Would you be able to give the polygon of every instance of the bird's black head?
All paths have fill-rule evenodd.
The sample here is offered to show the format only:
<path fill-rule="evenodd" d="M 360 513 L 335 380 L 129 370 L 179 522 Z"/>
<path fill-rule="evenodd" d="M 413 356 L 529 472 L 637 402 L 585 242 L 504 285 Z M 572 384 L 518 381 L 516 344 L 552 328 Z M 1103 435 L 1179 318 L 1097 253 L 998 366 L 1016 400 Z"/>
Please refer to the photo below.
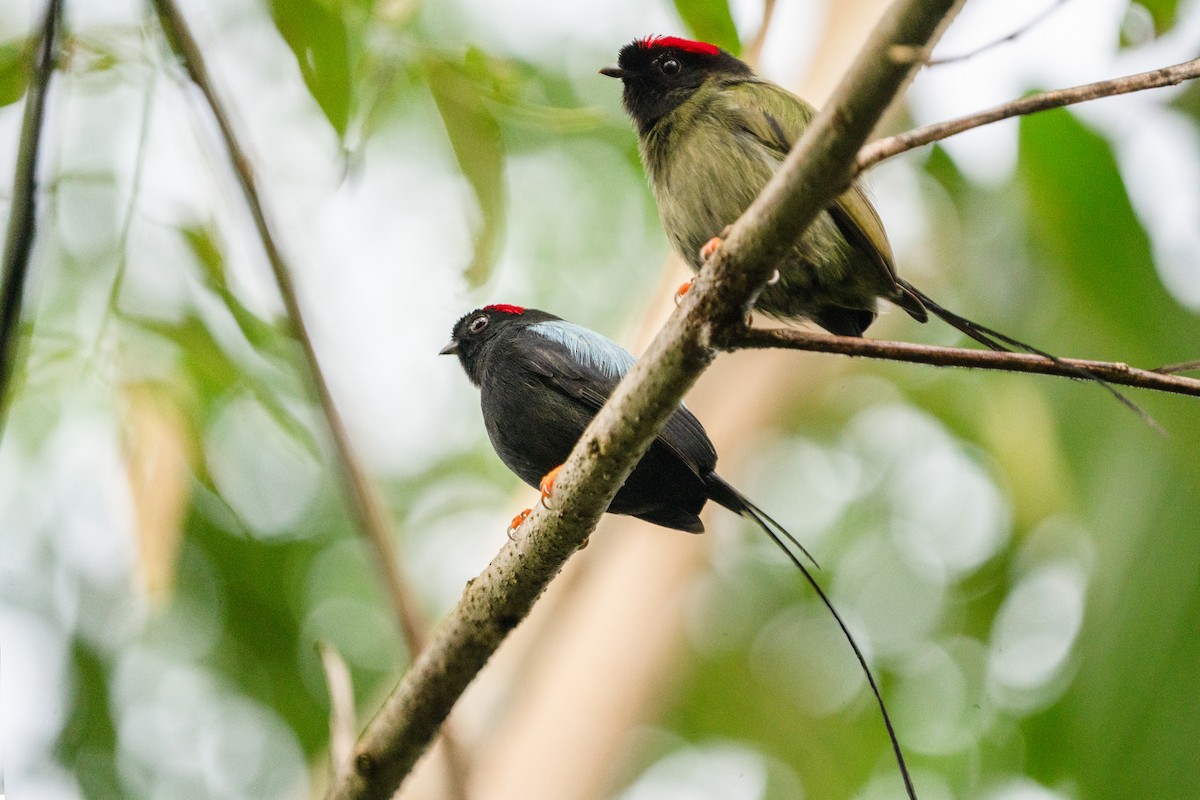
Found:
<path fill-rule="evenodd" d="M 451 341 L 439 352 L 443 355 L 456 354 L 472 383 L 479 385 L 482 377 L 484 356 L 490 351 L 490 347 L 505 331 L 553 317 L 537 310 L 508 304 L 494 304 L 470 312 L 458 320 L 452 331 Z"/>
<path fill-rule="evenodd" d="M 660 119 L 683 103 L 709 78 L 715 75 L 739 76 L 752 74 L 750 67 L 729 53 L 711 44 L 668 36 L 649 36 L 632 41 L 621 49 L 617 65 L 600 69 L 601 74 L 622 79 L 624 83 L 623 101 L 625 108 L 638 127 L 640 133 L 645 133 Z"/>

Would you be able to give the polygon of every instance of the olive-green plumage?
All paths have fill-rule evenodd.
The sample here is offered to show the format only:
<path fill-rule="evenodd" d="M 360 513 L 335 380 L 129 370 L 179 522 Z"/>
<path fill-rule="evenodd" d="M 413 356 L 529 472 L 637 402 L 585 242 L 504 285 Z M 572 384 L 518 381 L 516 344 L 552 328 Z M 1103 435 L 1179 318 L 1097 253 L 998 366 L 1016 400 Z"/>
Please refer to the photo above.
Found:
<path fill-rule="evenodd" d="M 752 204 L 816 114 L 813 106 L 779 86 L 755 75 L 749 66 L 715 45 L 672 37 L 651 36 L 631 42 L 620 51 L 618 64 L 600 71 L 624 82 L 623 103 L 638 129 L 641 156 L 658 202 L 661 220 L 674 247 L 696 271 L 702 266 L 701 248 L 713 237 L 719 237 Z M 1067 366 L 1051 354 L 951 312 L 896 274 L 891 248 L 879 216 L 857 183 L 820 214 L 777 266 L 778 279 L 768 284 L 757 299 L 755 309 L 782 320 L 811 320 L 834 334 L 861 336 L 874 320 L 879 297 L 896 304 L 921 323 L 932 314 L 995 351 L 1015 349 L 1044 356 L 1060 366 Z M 1109 384 L 1085 369 L 1066 367 L 1077 377 L 1096 381 L 1126 405 L 1144 414 Z"/>
<path fill-rule="evenodd" d="M 814 107 L 776 84 L 756 76 L 746 64 L 714 46 L 674 38 L 652 37 L 631 43 L 621 50 L 618 66 L 601 71 L 624 80 L 624 104 L 638 128 L 641 155 L 657 200 L 664 228 L 674 247 L 696 271 L 702 264 L 700 249 L 739 217 L 761 191 L 816 113 Z M 922 323 L 928 318 L 919 293 L 895 275 L 891 248 L 878 214 L 857 184 L 820 215 L 778 267 L 779 281 L 767 286 L 757 300 L 757 310 L 783 320 L 809 319 L 834 333 L 860 336 L 874 319 L 877 298 L 889 299 Z"/>

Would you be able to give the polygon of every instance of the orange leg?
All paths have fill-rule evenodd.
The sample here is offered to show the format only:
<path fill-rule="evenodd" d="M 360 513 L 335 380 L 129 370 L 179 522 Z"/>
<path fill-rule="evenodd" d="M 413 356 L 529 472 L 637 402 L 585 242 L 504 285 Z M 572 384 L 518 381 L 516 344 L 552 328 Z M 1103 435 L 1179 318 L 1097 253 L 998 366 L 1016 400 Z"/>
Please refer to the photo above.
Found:
<path fill-rule="evenodd" d="M 713 237 L 704 244 L 700 251 L 700 257 L 702 262 L 707 262 L 719 248 L 723 242 L 722 237 Z"/>
<path fill-rule="evenodd" d="M 543 506 L 549 508 L 548 501 L 552 493 L 554 482 L 558 474 L 561 469 L 561 465 L 548 472 L 540 482 L 541 497 L 540 501 Z M 517 530 L 532 513 L 532 509 L 525 509 L 513 518 L 507 530 L 508 535 L 510 539 L 514 539 L 514 535 Z"/>

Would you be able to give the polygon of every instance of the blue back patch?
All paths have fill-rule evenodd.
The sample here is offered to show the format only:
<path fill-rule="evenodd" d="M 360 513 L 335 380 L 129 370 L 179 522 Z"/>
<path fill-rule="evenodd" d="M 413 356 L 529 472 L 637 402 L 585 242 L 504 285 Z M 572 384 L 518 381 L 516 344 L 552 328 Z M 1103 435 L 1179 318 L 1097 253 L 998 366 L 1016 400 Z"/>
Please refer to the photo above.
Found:
<path fill-rule="evenodd" d="M 620 380 L 635 364 L 635 358 L 630 352 L 606 337 L 588 329 L 563 320 L 551 320 L 530 325 L 528 330 L 567 347 L 572 358 L 581 364 L 592 368 L 611 378 Z"/>

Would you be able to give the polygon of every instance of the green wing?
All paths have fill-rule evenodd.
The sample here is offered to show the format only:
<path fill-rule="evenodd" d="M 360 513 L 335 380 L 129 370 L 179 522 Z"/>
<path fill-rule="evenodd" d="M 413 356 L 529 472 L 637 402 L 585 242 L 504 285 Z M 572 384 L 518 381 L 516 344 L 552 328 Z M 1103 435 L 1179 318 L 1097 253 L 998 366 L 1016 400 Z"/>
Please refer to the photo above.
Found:
<path fill-rule="evenodd" d="M 775 84 L 757 79 L 740 81 L 727 87 L 724 94 L 743 131 L 758 140 L 782 160 L 817 113 L 812 105 Z M 895 289 L 894 300 L 922 322 L 927 315 L 919 300 L 905 291 L 895 272 L 893 253 L 880 217 L 859 184 L 855 183 L 834 201 L 827 210 L 847 241 L 866 256 L 877 267 L 886 285 Z"/>

